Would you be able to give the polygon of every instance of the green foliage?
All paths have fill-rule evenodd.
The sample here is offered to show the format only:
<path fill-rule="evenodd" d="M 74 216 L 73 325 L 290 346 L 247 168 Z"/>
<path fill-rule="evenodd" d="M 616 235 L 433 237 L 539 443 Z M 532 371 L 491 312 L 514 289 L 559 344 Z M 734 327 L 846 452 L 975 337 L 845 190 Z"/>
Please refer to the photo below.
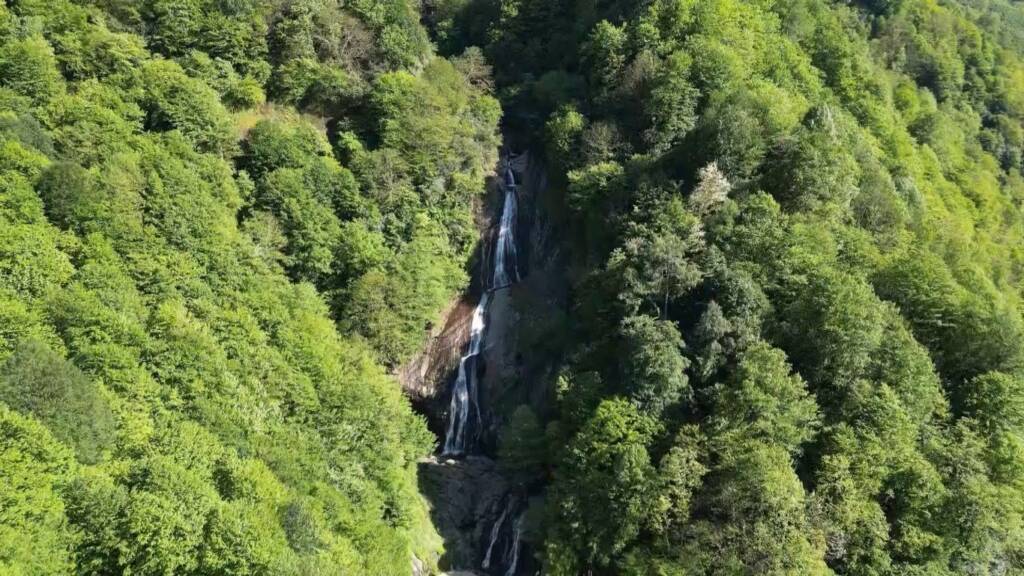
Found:
<path fill-rule="evenodd" d="M 570 166 L 578 159 L 579 147 L 579 139 L 586 125 L 586 119 L 576 108 L 567 104 L 557 111 L 547 122 L 545 127 L 548 156 L 559 166 Z"/>
<path fill-rule="evenodd" d="M 716 399 L 715 417 L 719 433 L 727 442 L 735 442 L 741 439 L 760 440 L 772 445 L 782 446 L 792 452 L 798 452 L 801 445 L 811 439 L 817 419 L 815 401 L 807 394 L 805 385 L 798 375 L 791 374 L 783 353 L 762 342 L 748 347 L 740 357 L 731 382 L 725 384 Z"/>
<path fill-rule="evenodd" d="M 415 463 L 434 441 L 388 375 L 416 351 L 439 312 L 467 283 L 466 264 L 475 247 L 474 204 L 496 162 L 501 108 L 511 111 L 506 126 L 547 158 L 552 194 L 543 197 L 568 285 L 564 328 L 550 327 L 564 353 L 552 405 L 516 410 L 498 437 L 501 465 L 523 489 L 546 492 L 546 522 L 526 538 L 550 574 L 1017 575 L 1024 555 L 1023 252 L 1024 8 L 1006 0 L 828 2 L 821 0 L 488 1 L 19 0 L 0 10 L 0 572 L 14 574 L 407 574 L 410 555 L 439 556 L 416 484 Z M 434 55 L 426 24 L 450 59 Z"/>
<path fill-rule="evenodd" d="M 324 112 L 330 106 L 347 100 L 354 93 L 353 82 L 345 72 L 311 59 L 298 59 L 283 64 L 279 67 L 271 94 L 281 102 Z"/>
<path fill-rule="evenodd" d="M 993 372 L 974 378 L 968 386 L 963 399 L 959 402 L 965 415 L 976 420 L 982 429 L 993 432 L 999 430 L 1020 430 L 1024 424 L 1024 397 L 1021 393 L 1022 382 L 1014 376 Z"/>
<path fill-rule="evenodd" d="M 643 412 L 656 416 L 674 403 L 687 398 L 689 391 L 686 373 L 689 363 L 683 355 L 684 344 L 681 336 L 673 323 L 644 316 L 637 316 L 624 319 L 622 330 L 624 360 L 622 364 L 623 387 L 629 397 Z"/>
<path fill-rule="evenodd" d="M 0 369 L 0 399 L 13 409 L 33 416 L 45 424 L 59 440 L 74 447 L 79 460 L 88 463 L 96 462 L 112 444 L 114 433 L 114 420 L 103 394 L 96 384 L 74 366 L 39 341 L 29 340 L 22 342 Z"/>
<path fill-rule="evenodd" d="M 412 353 L 423 338 L 423 330 L 452 293 L 465 282 L 465 272 L 457 267 L 451 255 L 451 248 L 440 226 L 421 213 L 415 218 L 411 241 L 404 245 L 387 268 L 374 268 L 359 277 L 350 288 L 350 299 L 344 310 L 343 326 L 368 338 L 380 352 L 385 362 L 395 364 Z"/>
<path fill-rule="evenodd" d="M 691 63 L 688 55 L 684 53 L 673 53 L 660 66 L 656 76 L 650 82 L 649 94 L 645 94 L 645 113 L 652 124 L 642 132 L 643 141 L 655 151 L 663 151 L 680 142 L 686 134 L 694 128 L 697 120 L 696 109 L 699 93 L 688 81 Z"/>
<path fill-rule="evenodd" d="M 779 144 L 767 162 L 769 173 L 765 178 L 767 186 L 774 191 L 781 204 L 794 210 L 815 208 L 824 204 L 834 204 L 841 210 L 848 208 L 857 191 L 858 167 L 841 136 L 840 122 L 828 106 L 810 112 L 799 129 L 787 140 Z"/>
<path fill-rule="evenodd" d="M 496 158 L 498 107 L 485 69 L 462 69 L 431 53 L 416 5 L 408 1 L 339 3 L 193 0 L 25 1 L 0 9 L 0 572 L 7 574 L 405 574 L 413 552 L 426 559 L 439 552 L 424 502 L 416 490 L 415 461 L 433 448 L 433 439 L 381 364 L 397 365 L 412 353 L 441 309 L 466 282 L 464 266 L 473 246 L 472 204 Z M 402 103 L 382 108 L 370 89 L 390 77 L 405 77 L 415 88 Z M 375 170 L 402 155 L 419 158 L 390 174 Z M 379 313 L 360 304 L 379 295 L 388 296 Z M 383 277 L 388 285 L 367 293 L 360 282 Z"/>
<path fill-rule="evenodd" d="M 3 79 L 0 84 L 23 96 L 30 98 L 34 104 L 41 104 L 58 95 L 63 88 L 63 82 L 51 47 L 42 36 L 34 36 L 21 40 L 10 40 L 5 42 L 0 53 L 0 75 Z"/>
<path fill-rule="evenodd" d="M 670 202 L 648 222 L 637 223 L 630 227 L 622 247 L 612 252 L 608 262 L 608 272 L 620 286 L 620 298 L 634 311 L 641 309 L 645 304 L 652 310 L 667 316 L 670 302 L 680 297 L 699 283 L 701 272 L 693 257 L 703 247 L 701 227 L 696 217 L 684 209 L 682 203 L 677 199 Z"/>
<path fill-rule="evenodd" d="M 578 526 L 559 535 L 585 563 L 605 566 L 634 540 L 655 511 L 656 503 L 653 470 L 645 447 L 655 430 L 655 423 L 626 402 L 619 400 L 605 400 L 596 410 L 593 417 L 586 423 L 567 448 L 552 490 L 559 525 Z M 601 518 L 615 518 L 615 522 L 604 522 Z"/>
<path fill-rule="evenodd" d="M 66 521 L 61 493 L 74 471 L 72 455 L 38 421 L 21 415 L 0 403 L 0 522 L 0 572 L 37 575 L 71 572 L 74 568 L 73 547 L 75 540 L 73 531 Z"/>
<path fill-rule="evenodd" d="M 823 272 L 813 274 L 784 314 L 785 324 L 779 328 L 785 334 L 781 336 L 799 370 L 812 385 L 828 385 L 841 386 L 866 370 L 875 352 L 881 346 L 883 335 L 883 308 L 866 283 L 839 273 Z"/>
<path fill-rule="evenodd" d="M 805 498 L 804 491 L 783 448 L 756 442 L 725 454 L 721 462 L 709 475 L 710 492 L 706 496 L 709 516 L 717 521 L 698 521 L 692 528 L 695 534 L 692 543 L 680 554 L 690 569 L 711 574 L 752 573 L 774 574 L 828 574 L 821 543 L 809 528 L 805 515 Z"/>
<path fill-rule="evenodd" d="M 231 153 L 234 146 L 234 136 L 228 116 L 215 92 L 206 85 L 190 78 L 174 63 L 156 60 L 143 66 L 142 75 L 146 93 L 143 103 L 147 113 L 147 128 L 158 131 L 176 129 L 197 149 L 226 155 Z"/>
<path fill-rule="evenodd" d="M 498 450 L 499 463 L 509 474 L 525 483 L 535 480 L 543 474 L 548 463 L 545 434 L 538 418 L 528 405 L 522 405 L 513 412 L 509 421 L 502 430 Z"/>
<path fill-rule="evenodd" d="M 550 206 L 570 287 L 566 323 L 570 339 L 555 389 L 550 500 L 542 554 L 547 574 L 1014 574 L 1020 571 L 1022 462 L 1019 404 L 1022 366 L 1021 147 L 1024 118 L 1024 9 L 1012 2 L 906 0 L 850 3 L 803 0 L 764 2 L 659 0 L 644 2 L 440 2 L 432 16 L 443 51 L 482 45 L 518 127 L 542 140 L 551 178 Z M 612 412 L 626 422 L 627 407 L 657 424 L 643 441 L 608 441 Z M 622 475 L 599 474 L 598 456 L 612 453 Z M 642 504 L 615 492 L 627 476 Z M 643 509 L 645 523 L 629 513 Z"/>
<path fill-rule="evenodd" d="M 307 180 L 302 171 L 290 168 L 282 168 L 269 173 L 258 188 L 255 206 L 271 210 L 278 218 L 288 242 L 285 251 L 287 257 L 286 265 L 296 277 L 316 282 L 331 276 L 334 255 L 340 241 L 341 226 L 331 207 L 315 195 L 318 191 L 307 185 Z"/>

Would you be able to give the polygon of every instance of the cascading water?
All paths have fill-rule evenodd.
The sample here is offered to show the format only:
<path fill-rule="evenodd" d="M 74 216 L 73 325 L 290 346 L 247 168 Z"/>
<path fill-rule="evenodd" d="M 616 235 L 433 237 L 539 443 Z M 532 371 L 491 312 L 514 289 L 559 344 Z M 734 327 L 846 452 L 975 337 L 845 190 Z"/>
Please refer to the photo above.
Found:
<path fill-rule="evenodd" d="M 476 378 L 477 369 L 476 362 L 483 346 L 490 295 L 485 283 L 485 290 L 473 314 L 468 352 L 460 360 L 457 378 L 452 388 L 449 421 L 443 451 L 443 455 L 461 455 L 470 452 L 479 433 L 482 421 L 479 406 Z M 503 185 L 504 200 L 497 238 L 493 272 L 490 286 L 492 290 L 503 288 L 519 280 L 515 234 L 517 214 L 516 179 L 508 158 Z"/>
<path fill-rule="evenodd" d="M 495 259 L 495 269 L 492 286 L 492 290 L 502 288 L 519 280 L 517 261 L 517 250 L 514 231 L 518 209 L 517 186 L 514 173 L 510 166 L 506 167 L 504 186 L 505 191 L 503 208 L 499 228 Z"/>
<path fill-rule="evenodd" d="M 513 503 L 512 499 L 509 499 L 508 503 L 504 508 L 501 514 L 493 525 L 491 530 L 489 542 L 484 559 L 481 566 L 485 570 L 490 568 L 491 560 L 494 549 L 501 533 L 501 529 L 509 512 L 512 507 Z"/>
<path fill-rule="evenodd" d="M 479 407 L 475 383 L 476 361 L 482 346 L 485 327 L 485 316 L 490 295 L 485 291 L 473 313 L 469 346 L 467 353 L 460 360 L 457 378 L 453 387 L 450 405 L 449 423 L 443 453 L 453 455 L 465 453 L 467 445 L 467 430 L 470 426 L 470 418 L 475 415 L 470 413 L 470 407 L 474 407 L 476 422 L 480 419 Z"/>
<path fill-rule="evenodd" d="M 525 514 L 523 507 L 523 501 L 510 494 L 501 513 L 491 528 L 489 541 L 484 558 L 481 564 L 481 569 L 488 574 L 500 574 L 504 576 L 515 576 L 518 567 L 521 544 L 522 525 Z"/>
<path fill-rule="evenodd" d="M 505 572 L 504 576 L 515 576 L 516 570 L 518 566 L 521 543 L 520 541 L 523 518 L 523 514 L 520 514 L 516 519 L 513 525 L 513 539 L 509 551 L 510 557 L 506 557 L 506 564 L 507 568 Z"/>

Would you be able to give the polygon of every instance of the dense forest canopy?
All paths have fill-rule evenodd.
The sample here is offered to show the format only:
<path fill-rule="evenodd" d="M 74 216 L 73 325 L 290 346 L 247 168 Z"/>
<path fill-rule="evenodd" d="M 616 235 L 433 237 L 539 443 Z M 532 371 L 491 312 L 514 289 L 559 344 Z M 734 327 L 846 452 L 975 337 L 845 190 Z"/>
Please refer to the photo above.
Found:
<path fill-rule="evenodd" d="M 415 464 L 436 442 L 388 374 L 418 350 L 443 307 L 465 286 L 477 237 L 472 208 L 497 160 L 499 118 L 545 157 L 552 180 L 546 206 L 567 252 L 571 307 L 526 342 L 561 363 L 547 404 L 510 411 L 496 451 L 502 469 L 534 495 L 525 537 L 551 575 L 1024 575 L 1024 5 L 1010 0 L 120 0 L 8 0 L 0 9 L 0 574 L 409 574 L 412 555 L 429 560 L 443 547 L 417 489 Z"/>
<path fill-rule="evenodd" d="M 494 66 L 504 102 L 541 136 L 560 187 L 571 258 L 572 310 L 543 466 L 527 461 L 548 492 L 534 529 L 549 574 L 1024 574 L 1024 324 L 1021 317 L 1024 82 L 1023 7 L 1015 2 L 908 0 L 844 3 L 817 0 L 483 1 L 438 0 L 432 17 L 442 51 L 480 44 Z M 520 438 L 515 419 L 507 434 L 513 448 Z"/>
<path fill-rule="evenodd" d="M 0 574 L 407 574 L 413 552 L 425 558 L 440 545 L 416 488 L 414 461 L 432 450 L 434 440 L 385 372 L 414 350 L 437 312 L 466 282 L 464 264 L 475 240 L 470 208 L 497 156 L 499 105 L 479 81 L 480 55 L 446 59 L 435 56 L 415 4 L 407 1 L 119 0 L 17 0 L 0 7 Z"/>

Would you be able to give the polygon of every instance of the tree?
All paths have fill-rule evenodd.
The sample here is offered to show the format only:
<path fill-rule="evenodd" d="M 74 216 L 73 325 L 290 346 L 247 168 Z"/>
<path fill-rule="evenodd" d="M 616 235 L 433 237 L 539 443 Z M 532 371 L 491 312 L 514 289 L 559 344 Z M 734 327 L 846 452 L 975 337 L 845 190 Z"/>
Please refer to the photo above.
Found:
<path fill-rule="evenodd" d="M 581 170 L 571 171 L 567 174 L 569 182 L 567 198 L 567 204 L 574 210 L 584 214 L 597 210 L 602 203 L 607 201 L 608 196 L 620 185 L 624 175 L 623 167 L 614 162 L 603 162 L 590 165 Z"/>
<path fill-rule="evenodd" d="M 708 469 L 703 461 L 707 457 L 702 435 L 696 426 L 684 425 L 677 433 L 671 447 L 659 462 L 658 471 L 659 482 L 657 492 L 663 516 L 651 520 L 651 529 L 656 533 L 665 533 L 672 543 L 682 542 L 686 535 L 686 531 L 691 521 L 692 504 Z"/>
<path fill-rule="evenodd" d="M 156 60 L 143 65 L 142 72 L 146 90 L 144 103 L 148 113 L 148 126 L 156 131 L 176 129 L 198 149 L 229 156 L 235 152 L 236 140 L 229 117 L 216 93 L 205 84 L 188 77 L 178 64 L 168 61 Z"/>
<path fill-rule="evenodd" d="M 731 184 L 725 176 L 719 169 L 717 163 L 713 162 L 700 169 L 698 173 L 698 182 L 688 199 L 689 208 L 695 213 L 705 218 L 718 209 L 725 201 L 731 188 Z"/>
<path fill-rule="evenodd" d="M 848 574 L 871 574 L 884 573 L 892 569 L 890 556 L 886 546 L 889 528 L 883 509 L 868 495 L 864 495 L 850 470 L 850 462 L 842 455 L 826 455 L 819 469 L 817 488 L 812 499 L 812 508 L 825 532 L 825 558 L 833 569 Z"/>
<path fill-rule="evenodd" d="M 935 417 L 943 418 L 948 415 L 949 407 L 932 360 L 926 348 L 915 340 L 896 310 L 890 309 L 885 313 L 888 318 L 883 339 L 885 343 L 875 354 L 871 369 L 872 377 L 875 381 L 888 383 L 899 396 L 901 402 L 914 422 L 923 424 Z"/>
<path fill-rule="evenodd" d="M 622 388 L 633 403 L 644 413 L 657 417 L 669 406 L 688 398 L 690 393 L 686 371 L 690 363 L 683 354 L 685 344 L 678 330 L 672 322 L 645 316 L 634 316 L 623 320 L 621 331 L 624 352 L 621 367 Z"/>
<path fill-rule="evenodd" d="M 823 106 L 808 113 L 803 124 L 790 139 L 785 140 L 775 149 L 765 182 L 781 204 L 791 210 L 810 210 L 826 205 L 834 205 L 840 210 L 846 210 L 857 192 L 858 166 L 843 140 L 841 120 L 830 106 Z"/>
<path fill-rule="evenodd" d="M 703 247 L 703 232 L 696 218 L 682 207 L 682 203 L 677 199 L 668 204 L 663 211 L 656 215 L 650 224 L 636 224 L 632 226 L 622 245 L 611 254 L 607 265 L 608 271 L 621 283 L 620 297 L 634 313 L 639 310 L 642 304 L 648 304 L 662 316 L 667 316 L 669 303 L 684 294 L 698 283 L 702 275 L 701 271 L 694 257 Z"/>
<path fill-rule="evenodd" d="M 917 250 L 896 260 L 875 275 L 873 283 L 880 296 L 895 303 L 908 323 L 916 339 L 928 348 L 939 374 L 952 384 L 958 385 L 991 370 L 1013 372 L 1022 361 L 1020 342 L 1024 341 L 1024 329 L 1018 314 L 1006 313 L 1002 298 L 972 294 L 954 278 L 949 266 L 931 252 Z"/>
<path fill-rule="evenodd" d="M 813 272 L 792 302 L 783 313 L 784 321 L 779 328 L 784 348 L 801 374 L 805 376 L 823 404 L 830 403 L 836 391 L 846 383 L 864 374 L 882 342 L 884 308 L 866 283 L 850 275 L 831 270 Z M 819 393 L 819 387 L 826 388 Z"/>
<path fill-rule="evenodd" d="M 732 329 L 732 325 L 724 315 L 722 309 L 715 301 L 710 301 L 699 319 L 695 328 L 696 370 L 698 378 L 702 381 L 706 381 L 727 363 L 726 355 L 733 351 L 726 348 L 729 344 L 726 340 L 727 336 Z"/>
<path fill-rule="evenodd" d="M 1000 430 L 1022 430 L 1024 426 L 1024 382 L 1014 376 L 997 372 L 990 372 L 975 378 L 968 384 L 958 404 L 961 414 L 975 420 L 983 430 L 994 432 Z"/>
<path fill-rule="evenodd" d="M 47 574 L 72 572 L 75 566 L 72 548 L 75 540 L 73 530 L 68 525 L 60 494 L 72 477 L 75 470 L 70 450 L 54 439 L 44 426 L 29 416 L 22 416 L 0 402 L 0 502 L 3 506 L 0 515 L 0 571 L 16 574 Z"/>
<path fill-rule="evenodd" d="M 768 136 L 762 122 L 769 117 L 754 93 L 746 87 L 733 86 L 727 85 L 708 94 L 708 105 L 698 120 L 696 134 L 700 140 L 708 144 L 701 149 L 704 155 L 703 162 L 716 161 L 723 172 L 733 183 L 752 179 L 769 149 Z M 699 55 L 694 61 L 702 62 Z"/>
<path fill-rule="evenodd" d="M 545 125 L 545 141 L 548 153 L 556 163 L 567 168 L 575 165 L 579 156 L 580 138 L 586 125 L 586 118 L 571 104 L 566 104 L 554 112 Z"/>
<path fill-rule="evenodd" d="M 597 98 L 606 97 L 612 91 L 616 81 L 620 76 L 624 67 L 626 57 L 624 53 L 627 40 L 626 30 L 617 27 L 607 21 L 601 21 L 595 25 L 584 48 L 583 59 L 588 69 L 588 75 L 593 86 Z"/>
<path fill-rule="evenodd" d="M 982 439 L 970 429 L 967 423 L 961 422 L 953 429 L 947 444 L 939 448 L 938 466 L 949 492 L 942 511 L 942 518 L 947 524 L 951 536 L 948 562 L 951 570 L 967 570 L 974 566 L 997 566 L 1010 563 L 1021 549 L 1021 537 L 1024 520 L 1018 502 L 1005 489 L 993 483 L 986 473 L 984 453 L 985 445 Z"/>
<path fill-rule="evenodd" d="M 64 88 L 51 45 L 42 37 L 37 35 L 20 40 L 7 39 L 0 50 L 0 84 L 30 99 L 37 105 L 46 103 L 50 99 L 58 95 Z"/>
<path fill-rule="evenodd" d="M 498 456 L 501 465 L 511 476 L 521 479 L 522 483 L 529 484 L 544 474 L 547 463 L 547 450 L 545 433 L 537 416 L 529 406 L 524 404 L 514 411 L 511 418 L 501 431 L 499 439 Z"/>
<path fill-rule="evenodd" d="M 783 352 L 759 341 L 742 352 L 734 372 L 723 386 L 719 386 L 713 420 L 717 435 L 727 438 L 729 443 L 738 438 L 762 441 L 770 445 L 783 447 L 793 454 L 799 454 L 802 445 L 813 438 L 818 424 L 817 406 L 799 375 L 792 373 Z"/>
<path fill-rule="evenodd" d="M 243 143 L 243 155 L 240 160 L 250 175 L 259 182 L 268 174 L 278 168 L 300 168 L 305 166 L 317 157 L 329 153 L 329 145 L 323 135 L 319 133 L 308 123 L 297 121 L 271 120 L 261 120 L 249 131 L 247 139 Z"/>
<path fill-rule="evenodd" d="M 278 216 L 288 240 L 285 252 L 289 271 L 298 278 L 316 283 L 321 282 L 332 274 L 334 257 L 340 243 L 341 227 L 339 221 L 330 206 L 321 202 L 307 184 L 302 171 L 289 168 L 281 168 L 268 174 L 257 195 L 259 206 L 269 208 Z"/>
<path fill-rule="evenodd" d="M 712 520 L 700 520 L 691 527 L 691 540 L 678 554 L 685 568 L 711 574 L 770 574 L 774 575 L 827 574 L 828 570 L 823 559 L 823 544 L 811 529 L 805 513 L 805 492 L 791 466 L 788 454 L 784 448 L 756 442 L 742 444 L 722 454 L 720 464 L 709 472 L 710 488 L 701 505 Z"/>
<path fill-rule="evenodd" d="M 691 63 L 690 56 L 682 52 L 676 52 L 667 57 L 660 65 L 649 94 L 644 100 L 644 110 L 651 124 L 641 135 L 654 152 L 663 152 L 680 142 L 695 127 L 697 119 L 696 111 L 699 93 L 688 81 Z"/>
<path fill-rule="evenodd" d="M 58 439 L 74 448 L 79 460 L 90 464 L 100 460 L 105 452 L 111 448 L 114 438 L 114 417 L 99 387 L 72 364 L 53 351 L 45 344 L 36 340 L 26 340 L 17 347 L 0 369 L 0 399 L 13 409 L 32 415 L 46 425 Z"/>
<path fill-rule="evenodd" d="M 650 462 L 646 447 L 655 431 L 655 424 L 630 404 L 621 400 L 604 400 L 593 416 L 570 442 L 556 472 L 552 493 L 554 512 L 559 519 L 559 526 L 576 526 L 572 531 L 559 533 L 584 565 L 607 566 L 615 556 L 631 544 L 657 509 L 658 503 L 654 492 L 656 479 L 655 470 Z"/>

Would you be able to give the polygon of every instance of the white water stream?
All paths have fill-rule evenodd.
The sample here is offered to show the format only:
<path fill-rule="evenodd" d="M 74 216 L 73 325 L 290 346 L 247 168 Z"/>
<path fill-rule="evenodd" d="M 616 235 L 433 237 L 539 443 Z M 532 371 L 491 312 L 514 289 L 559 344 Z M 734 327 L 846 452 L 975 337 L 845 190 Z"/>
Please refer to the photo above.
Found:
<path fill-rule="evenodd" d="M 518 204 L 516 179 L 508 158 L 505 163 L 506 167 L 503 185 L 504 199 L 495 251 L 494 263 L 489 290 L 485 279 L 485 290 L 473 313 L 469 346 L 467 352 L 460 361 L 456 380 L 452 388 L 448 426 L 443 451 L 443 455 L 461 455 L 472 451 L 482 424 L 477 383 L 477 360 L 482 349 L 485 337 L 490 291 L 506 287 L 519 280 L 515 233 Z"/>
<path fill-rule="evenodd" d="M 442 454 L 452 456 L 464 455 L 474 451 L 483 425 L 480 407 L 477 376 L 478 368 L 477 362 L 484 347 L 492 291 L 504 289 L 520 280 L 516 239 L 516 227 L 518 216 L 518 185 L 512 166 L 513 157 L 506 157 L 504 176 L 501 186 L 504 196 L 494 250 L 493 267 L 483 281 L 484 291 L 473 313 L 468 349 L 461 358 L 456 379 L 452 387 L 448 426 Z M 522 511 L 515 518 L 516 498 L 509 497 L 507 504 L 491 528 L 489 542 L 482 564 L 483 571 L 504 568 L 503 576 L 515 576 L 518 567 L 521 542 Z M 491 565 L 500 560 L 500 567 Z"/>
<path fill-rule="evenodd" d="M 504 576 L 515 576 L 516 570 L 518 566 L 519 556 L 521 545 L 520 539 L 523 519 L 523 515 L 521 514 L 516 519 L 513 525 L 513 539 L 509 551 L 510 559 L 507 555 L 505 564 L 507 568 Z"/>
<path fill-rule="evenodd" d="M 448 428 L 446 435 L 443 453 L 447 455 L 456 455 L 465 453 L 467 446 L 467 430 L 471 425 L 470 420 L 473 416 L 479 424 L 480 414 L 476 381 L 476 360 L 482 346 L 485 327 L 485 316 L 491 293 L 485 292 L 473 313 L 468 352 L 460 360 L 457 378 L 452 390 Z M 471 405 L 475 414 L 470 414 Z"/>
<path fill-rule="evenodd" d="M 492 289 L 499 289 L 507 286 L 519 280 L 517 260 L 517 250 L 515 238 L 515 227 L 518 209 L 517 186 L 514 174 L 510 166 L 507 166 L 505 174 L 504 185 L 505 195 L 498 233 Z"/>
<path fill-rule="evenodd" d="M 501 528 L 512 506 L 512 502 L 511 498 L 499 517 L 493 525 L 491 530 L 489 544 L 483 561 L 481 567 L 486 570 L 490 568 L 491 560 L 495 545 L 497 542 L 501 532 Z"/>

